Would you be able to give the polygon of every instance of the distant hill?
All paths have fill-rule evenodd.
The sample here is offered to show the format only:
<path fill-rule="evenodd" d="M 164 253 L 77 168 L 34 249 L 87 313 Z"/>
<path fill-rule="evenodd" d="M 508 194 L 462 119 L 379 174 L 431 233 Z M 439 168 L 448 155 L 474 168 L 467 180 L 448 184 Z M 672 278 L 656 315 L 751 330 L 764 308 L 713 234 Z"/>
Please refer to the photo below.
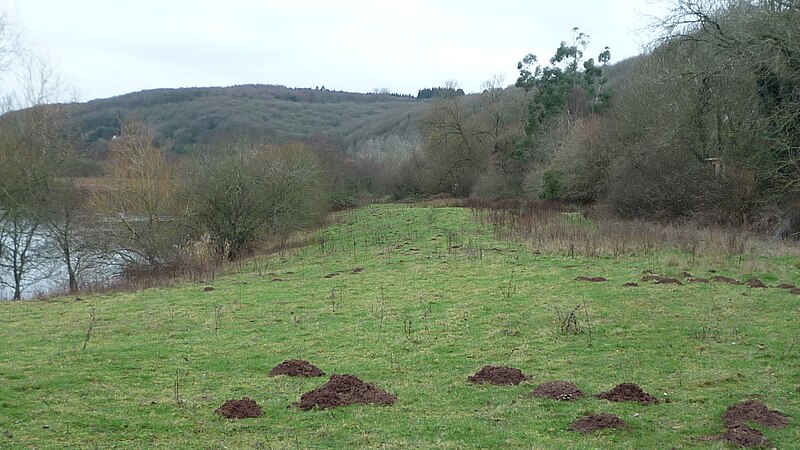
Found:
<path fill-rule="evenodd" d="M 74 104 L 73 117 L 76 131 L 87 150 L 102 160 L 105 143 L 119 133 L 120 120 L 130 117 L 141 120 L 154 128 L 157 140 L 164 150 L 180 154 L 190 152 L 199 144 L 211 142 L 216 138 L 233 135 L 246 135 L 262 137 L 275 141 L 300 140 L 321 135 L 336 137 L 347 146 L 354 146 L 363 140 L 384 136 L 416 134 L 417 130 L 416 118 L 426 102 L 409 97 L 390 94 L 366 94 L 331 91 L 323 89 L 296 89 L 273 85 L 241 85 L 243 86 L 146 90 L 110 98 Z"/>

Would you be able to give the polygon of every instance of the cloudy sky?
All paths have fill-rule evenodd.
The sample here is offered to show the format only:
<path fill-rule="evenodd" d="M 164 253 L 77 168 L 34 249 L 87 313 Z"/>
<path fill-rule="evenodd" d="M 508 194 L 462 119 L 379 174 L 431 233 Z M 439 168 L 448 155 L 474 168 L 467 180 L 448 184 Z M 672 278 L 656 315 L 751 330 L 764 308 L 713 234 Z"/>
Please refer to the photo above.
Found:
<path fill-rule="evenodd" d="M 329 89 L 364 92 L 383 87 L 399 93 L 416 94 L 420 88 L 439 86 L 452 79 L 468 92 L 478 91 L 482 83 L 498 74 L 510 85 L 516 79 L 516 64 L 527 52 L 539 55 L 541 61 L 549 58 L 562 40 L 571 40 L 573 26 L 592 36 L 586 56 L 595 56 L 608 44 L 614 62 L 638 54 L 652 36 L 646 29 L 651 17 L 663 14 L 666 0 L 562 0 L 558 1 L 508 0 L 481 1 L 459 0 L 415 0 L 393 1 L 337 0 L 225 0 L 0 0 L 0 8 L 20 29 L 27 46 L 43 54 L 81 101 L 146 89 L 164 87 L 219 86 L 258 83 L 303 87 L 324 86 Z"/>

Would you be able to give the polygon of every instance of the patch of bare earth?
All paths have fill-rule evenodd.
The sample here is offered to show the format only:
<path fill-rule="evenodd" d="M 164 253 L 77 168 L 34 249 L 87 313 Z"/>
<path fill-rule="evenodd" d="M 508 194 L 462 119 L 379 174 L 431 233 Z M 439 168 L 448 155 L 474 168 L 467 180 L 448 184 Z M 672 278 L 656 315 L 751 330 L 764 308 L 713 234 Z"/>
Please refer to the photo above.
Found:
<path fill-rule="evenodd" d="M 752 288 L 767 288 L 767 285 L 763 283 L 760 279 L 756 278 L 751 278 L 746 281 L 747 285 Z"/>
<path fill-rule="evenodd" d="M 693 278 L 689 280 L 689 283 L 709 283 L 710 281 L 708 279 L 704 278 Z"/>
<path fill-rule="evenodd" d="M 621 383 L 616 386 L 610 391 L 597 394 L 596 397 L 614 402 L 636 402 L 642 404 L 647 404 L 658 403 L 658 400 L 653 396 L 643 391 L 637 384 L 631 383 Z"/>
<path fill-rule="evenodd" d="M 310 410 L 315 408 L 326 409 L 355 404 L 391 405 L 397 400 L 396 396 L 376 387 L 372 384 L 364 382 L 355 376 L 348 374 L 338 375 L 334 374 L 326 384 L 302 395 L 297 405 L 301 410 Z"/>
<path fill-rule="evenodd" d="M 645 282 L 654 281 L 654 284 L 669 284 L 682 285 L 682 282 L 674 278 L 662 276 L 654 274 L 650 274 L 642 277 L 640 281 Z"/>
<path fill-rule="evenodd" d="M 762 401 L 748 400 L 729 407 L 722 416 L 726 431 L 721 435 L 714 437 L 736 446 L 745 447 L 763 447 L 769 445 L 769 441 L 762 432 L 751 427 L 747 423 L 754 423 L 767 428 L 785 428 L 788 424 L 791 417 L 778 411 L 770 410 Z"/>
<path fill-rule="evenodd" d="M 575 384 L 567 381 L 554 381 L 541 384 L 530 394 L 535 397 L 546 398 L 564 401 L 573 401 L 581 398 L 584 394 Z"/>
<path fill-rule="evenodd" d="M 232 399 L 227 401 L 214 412 L 227 418 L 234 419 L 255 418 L 261 416 L 262 410 L 260 406 L 253 400 L 247 397 L 244 397 L 239 400 Z"/>
<path fill-rule="evenodd" d="M 797 287 L 793 284 L 786 283 L 782 283 L 776 286 L 776 287 L 780 289 L 787 289 L 792 290 L 790 289 L 794 289 Z"/>
<path fill-rule="evenodd" d="M 723 276 L 714 276 L 710 279 L 713 281 L 727 284 L 736 285 L 743 285 L 744 283 L 738 280 Z"/>
<path fill-rule="evenodd" d="M 741 447 L 766 447 L 769 443 L 768 439 L 759 431 L 745 425 L 741 425 L 737 427 L 728 428 L 719 438 L 733 445 Z"/>
<path fill-rule="evenodd" d="M 638 287 L 639 285 L 637 283 L 633 282 L 628 282 L 624 284 L 623 283 L 623 287 Z"/>
<path fill-rule="evenodd" d="M 790 417 L 787 415 L 778 411 L 771 410 L 762 402 L 755 400 L 748 400 L 729 407 L 722 417 L 726 427 L 734 427 L 749 422 L 753 422 L 768 428 L 782 428 L 788 425 Z"/>
<path fill-rule="evenodd" d="M 607 280 L 606 278 L 601 276 L 596 277 L 592 277 L 580 276 L 575 278 L 576 281 L 593 282 L 606 282 Z"/>
<path fill-rule="evenodd" d="M 469 382 L 481 384 L 508 385 L 517 385 L 526 380 L 527 378 L 520 370 L 515 368 L 502 366 L 489 366 L 487 365 L 475 374 L 467 378 Z"/>
<path fill-rule="evenodd" d="M 276 376 L 281 375 L 301 377 L 319 377 L 325 375 L 323 371 L 309 362 L 304 360 L 293 359 L 284 361 L 272 369 L 269 373 L 270 376 Z"/>
<path fill-rule="evenodd" d="M 601 429 L 616 428 L 627 428 L 628 426 L 624 421 L 614 414 L 606 413 L 602 413 L 598 414 L 591 414 L 572 423 L 569 428 L 571 430 L 583 433 L 587 433 Z"/>

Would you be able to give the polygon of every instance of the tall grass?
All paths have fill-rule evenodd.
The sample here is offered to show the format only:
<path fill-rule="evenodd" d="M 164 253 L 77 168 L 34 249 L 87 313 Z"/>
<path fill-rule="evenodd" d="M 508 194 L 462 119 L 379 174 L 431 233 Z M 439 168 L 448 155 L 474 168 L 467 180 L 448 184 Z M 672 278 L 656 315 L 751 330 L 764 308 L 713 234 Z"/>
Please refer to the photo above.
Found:
<path fill-rule="evenodd" d="M 800 256 L 800 248 L 795 241 L 775 241 L 740 229 L 702 226 L 692 222 L 672 223 L 660 223 L 641 220 L 624 220 L 604 214 L 600 210 L 580 211 L 567 208 L 557 202 L 510 199 L 489 200 L 483 199 L 468 199 L 466 203 L 471 209 L 475 218 L 485 225 L 492 227 L 496 238 L 506 241 L 515 240 L 525 242 L 532 252 L 570 256 L 598 257 L 646 256 L 671 254 L 674 264 L 680 263 L 690 266 L 736 262 L 740 267 L 756 269 L 758 258 L 770 256 Z"/>

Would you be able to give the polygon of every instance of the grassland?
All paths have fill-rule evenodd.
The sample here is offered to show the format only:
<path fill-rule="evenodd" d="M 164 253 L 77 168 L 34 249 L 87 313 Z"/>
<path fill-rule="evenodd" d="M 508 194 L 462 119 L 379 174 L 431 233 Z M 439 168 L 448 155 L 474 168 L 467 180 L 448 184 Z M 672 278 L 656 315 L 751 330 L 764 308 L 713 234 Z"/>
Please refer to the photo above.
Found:
<path fill-rule="evenodd" d="M 724 444 L 703 438 L 723 431 L 720 416 L 728 405 L 753 397 L 795 418 L 788 428 L 764 431 L 776 448 L 793 448 L 800 442 L 800 330 L 800 297 L 776 288 L 760 289 L 722 284 L 649 285 L 638 281 L 645 269 L 675 277 L 685 270 L 704 277 L 712 267 L 720 274 L 742 279 L 755 276 L 772 286 L 780 282 L 800 284 L 800 259 L 795 251 L 708 258 L 679 249 L 659 248 L 610 256 L 583 256 L 539 249 L 535 240 L 498 239 L 492 224 L 476 219 L 469 209 L 382 205 L 341 213 L 332 225 L 316 232 L 313 244 L 252 261 L 240 271 L 203 283 L 122 293 L 0 305 L 0 448 L 379 448 L 724 448 Z M 326 380 L 266 376 L 271 367 L 289 358 L 306 358 L 329 373 L 351 373 L 399 396 L 395 406 L 353 406 L 331 410 L 302 412 L 291 404 Z M 624 382 L 634 382 L 666 402 L 653 405 L 611 403 L 590 397 L 574 402 L 549 401 L 528 396 L 539 382 L 570 379 L 590 395 Z M 532 379 L 515 387 L 471 385 L 465 379 L 486 364 L 515 366 Z M 571 422 L 591 412 L 614 412 L 626 421 L 631 429 L 582 435 L 566 430 Z M 263 406 L 263 417 L 231 422 L 213 413 L 226 399 L 249 396 Z M 556 311 L 566 312 L 579 304 L 583 334 L 562 334 Z M 605 276 L 608 283 L 585 283 L 573 280 L 578 276 Z M 566 218 L 569 228 L 591 225 Z M 642 286 L 626 289 L 622 284 L 635 281 Z"/>

